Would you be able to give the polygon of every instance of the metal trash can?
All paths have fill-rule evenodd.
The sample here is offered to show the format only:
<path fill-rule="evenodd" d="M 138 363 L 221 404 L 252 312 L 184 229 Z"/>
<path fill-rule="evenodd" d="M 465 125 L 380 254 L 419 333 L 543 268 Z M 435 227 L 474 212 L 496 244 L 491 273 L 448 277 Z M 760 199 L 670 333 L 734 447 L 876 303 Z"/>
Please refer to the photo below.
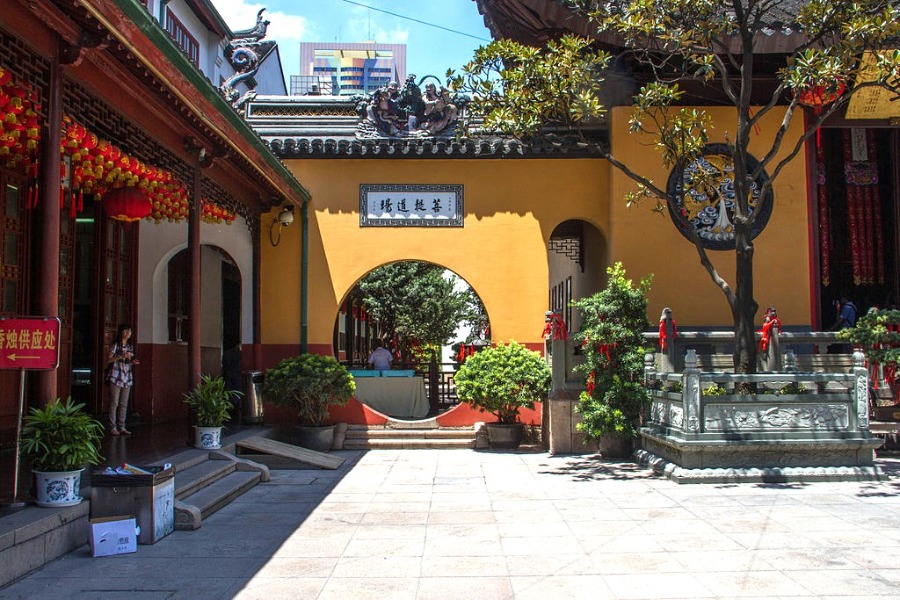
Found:
<path fill-rule="evenodd" d="M 263 384 L 264 380 L 263 373 L 258 371 L 248 371 L 243 373 L 244 381 L 244 395 L 242 399 L 242 422 L 246 424 L 261 424 L 264 418 L 263 395 Z"/>
<path fill-rule="evenodd" d="M 146 474 L 118 473 L 111 473 L 104 471 L 94 471 L 91 476 L 91 489 L 90 518 L 131 515 L 136 518 L 141 531 L 137 539 L 138 544 L 154 544 L 174 530 L 174 512 L 175 490 L 174 469 L 170 466 L 147 466 L 141 467 Z"/>

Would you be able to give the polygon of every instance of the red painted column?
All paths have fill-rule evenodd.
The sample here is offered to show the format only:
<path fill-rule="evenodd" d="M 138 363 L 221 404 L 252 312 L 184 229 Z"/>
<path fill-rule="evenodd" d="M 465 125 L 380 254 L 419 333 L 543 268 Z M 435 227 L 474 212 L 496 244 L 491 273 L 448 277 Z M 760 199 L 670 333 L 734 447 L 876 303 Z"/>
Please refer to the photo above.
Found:
<path fill-rule="evenodd" d="M 60 211 L 59 206 L 60 172 L 59 167 L 60 125 L 62 121 L 62 78 L 59 54 L 59 38 L 50 65 L 46 116 L 41 137 L 41 167 L 39 208 L 40 238 L 37 244 L 36 279 L 34 310 L 37 316 L 58 317 L 60 227 Z M 57 397 L 57 370 L 34 372 L 34 392 L 41 407 Z"/>
<path fill-rule="evenodd" d="M 190 326 L 188 344 L 189 389 L 193 388 L 200 382 L 201 364 L 201 270 L 200 231 L 202 194 L 201 190 L 202 172 L 199 166 L 195 165 L 188 226 L 188 245 L 190 272 L 189 322 Z"/>

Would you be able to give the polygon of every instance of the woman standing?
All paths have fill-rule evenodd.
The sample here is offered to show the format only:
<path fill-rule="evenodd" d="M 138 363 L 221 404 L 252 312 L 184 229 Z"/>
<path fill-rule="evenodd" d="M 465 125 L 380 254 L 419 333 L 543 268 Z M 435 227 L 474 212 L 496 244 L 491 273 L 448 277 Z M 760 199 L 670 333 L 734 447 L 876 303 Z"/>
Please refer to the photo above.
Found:
<path fill-rule="evenodd" d="M 118 328 L 116 340 L 109 350 L 107 361 L 107 375 L 106 380 L 110 388 L 110 400 L 109 413 L 110 433 L 114 436 L 132 434 L 125 427 L 125 421 L 129 396 L 133 381 L 132 366 L 140 363 L 133 356 L 133 347 L 130 341 L 132 334 L 131 325 L 121 324 Z"/>

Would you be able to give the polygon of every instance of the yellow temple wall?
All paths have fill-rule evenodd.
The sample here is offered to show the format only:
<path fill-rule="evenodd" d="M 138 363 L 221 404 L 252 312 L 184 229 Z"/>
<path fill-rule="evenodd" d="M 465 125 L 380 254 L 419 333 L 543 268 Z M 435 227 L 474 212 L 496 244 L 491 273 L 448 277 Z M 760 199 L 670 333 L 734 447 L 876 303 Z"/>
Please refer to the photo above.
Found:
<path fill-rule="evenodd" d="M 356 282 L 373 268 L 397 260 L 423 260 L 446 267 L 467 281 L 481 297 L 489 316 L 494 340 L 516 339 L 533 347 L 540 346 L 544 312 L 548 306 L 548 239 L 554 228 L 567 219 L 581 219 L 595 226 L 607 240 L 609 261 L 621 261 L 633 279 L 654 273 L 648 313 L 653 322 L 665 306 L 672 307 L 679 327 L 729 327 L 733 321 L 724 297 L 699 262 L 694 246 L 677 231 L 668 214 L 651 213 L 651 203 L 627 209 L 623 198 L 635 185 L 601 159 L 305 159 L 286 160 L 287 165 L 313 196 L 309 209 L 308 345 L 311 351 L 330 352 L 338 305 Z M 761 307 L 775 306 L 785 326 L 811 323 L 810 257 L 805 154 L 801 152 L 783 171 L 774 185 L 774 207 L 768 225 L 755 241 L 755 296 Z M 277 210 L 263 216 L 261 227 L 262 346 L 297 346 L 300 338 L 300 310 L 301 230 L 299 213 L 294 225 L 282 229 L 278 247 L 269 244 L 269 229 Z M 464 188 L 464 227 L 359 227 L 359 184 L 462 184 Z M 628 109 L 611 110 L 611 140 L 617 159 L 635 166 L 660 186 L 665 186 L 668 175 L 656 150 L 627 131 Z M 774 111 L 751 136 L 751 151 L 760 158 L 783 115 Z M 733 138 L 732 111 L 712 109 L 717 127 L 710 133 L 711 144 Z M 725 280 L 734 285 L 734 252 L 709 251 L 709 256 Z M 785 148 L 791 147 L 800 133 L 792 129 L 786 137 Z"/>
<path fill-rule="evenodd" d="M 489 315 L 493 340 L 513 339 L 534 347 L 542 344 L 541 335 L 548 303 L 548 266 L 547 243 L 555 226 L 568 219 L 586 220 L 606 235 L 609 228 L 607 162 L 597 159 L 546 160 L 472 159 L 400 159 L 373 159 L 289 160 L 285 163 L 311 193 L 309 233 L 309 317 L 308 340 L 310 351 L 327 351 L 332 342 L 334 322 L 340 302 L 359 279 L 374 268 L 393 261 L 411 259 L 431 262 L 448 268 L 468 282 L 480 296 Z M 464 188 L 464 227 L 359 227 L 359 184 L 462 184 Z M 298 343 L 300 332 L 300 219 L 282 231 L 281 243 L 275 248 L 267 241 L 274 212 L 262 218 L 261 269 L 262 325 L 261 340 L 264 345 L 289 345 Z"/>
<path fill-rule="evenodd" d="M 650 212 L 654 202 L 648 198 L 641 206 L 626 208 L 624 198 L 627 192 L 637 190 L 631 180 L 611 167 L 610 172 L 610 260 L 622 262 L 630 276 L 636 279 L 648 273 L 654 274 L 648 309 L 651 322 L 656 320 L 664 307 L 671 307 L 678 327 L 731 327 L 733 320 L 725 297 L 701 264 L 694 245 L 679 233 L 666 210 L 661 214 Z M 756 320 L 760 323 L 766 306 L 775 306 L 784 325 L 808 325 L 812 318 L 810 271 L 811 261 L 808 216 L 806 155 L 802 150 L 778 176 L 774 185 L 774 205 L 768 224 L 754 241 L 754 295 L 761 308 Z M 651 139 L 628 133 L 629 108 L 624 107 L 611 110 L 611 146 L 617 159 L 628 165 L 635 165 L 659 187 L 665 188 L 669 173 L 662 163 L 661 154 L 649 144 Z M 759 160 L 771 145 L 771 137 L 780 125 L 783 113 L 780 109 L 770 112 L 762 121 L 758 131 L 751 132 L 750 151 Z M 736 120 L 734 110 L 707 108 L 717 126 L 710 132 L 709 143 L 721 143 L 734 138 Z M 722 277 L 734 288 L 734 251 L 709 251 L 708 255 Z M 785 137 L 780 156 L 785 156 L 801 134 L 799 126 L 791 129 Z M 795 115 L 795 122 L 802 122 L 802 115 Z"/>

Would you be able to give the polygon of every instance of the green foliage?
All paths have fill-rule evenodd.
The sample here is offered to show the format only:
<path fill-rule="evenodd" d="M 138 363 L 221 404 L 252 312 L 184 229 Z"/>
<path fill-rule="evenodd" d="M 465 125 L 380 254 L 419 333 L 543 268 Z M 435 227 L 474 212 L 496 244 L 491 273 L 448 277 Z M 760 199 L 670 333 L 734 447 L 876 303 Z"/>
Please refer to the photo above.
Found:
<path fill-rule="evenodd" d="M 439 348 L 451 341 L 459 324 L 466 323 L 483 328 L 487 320 L 486 313 L 477 296 L 470 288 L 464 291 L 457 289 L 458 278 L 453 275 L 447 276 L 443 267 L 418 261 L 403 261 L 382 266 L 367 274 L 359 283 L 362 299 L 369 313 L 382 324 L 386 337 L 397 339 L 405 361 L 411 358 L 414 346 L 429 347 L 439 355 Z"/>
<path fill-rule="evenodd" d="M 628 279 L 621 262 L 606 270 L 609 276 L 606 289 L 592 296 L 573 303 L 582 315 L 582 329 L 576 336 L 576 341 L 581 342 L 584 363 L 578 367 L 588 378 L 587 390 L 581 393 L 579 409 L 583 417 L 579 429 L 595 440 L 605 433 L 618 433 L 635 436 L 643 409 L 649 402 L 649 393 L 643 384 L 644 356 L 647 350 L 644 346 L 643 332 L 650 327 L 646 317 L 647 302 L 646 294 L 650 287 L 651 277 L 646 277 L 636 286 Z"/>
<path fill-rule="evenodd" d="M 347 370 L 333 357 L 314 354 L 304 354 L 299 356 L 282 360 L 274 367 L 265 371 L 264 382 L 264 394 L 267 401 L 294 408 L 298 411 L 299 424 L 307 426 L 321 426 L 327 424 L 330 418 L 328 409 L 329 405 L 344 406 L 353 395 L 356 388 L 354 380 Z"/>
<path fill-rule="evenodd" d="M 69 398 L 65 401 L 57 399 L 49 403 L 43 408 L 32 408 L 24 419 L 21 441 L 21 451 L 23 456 L 31 459 L 31 465 L 34 470 L 50 472 L 79 470 L 87 465 L 96 465 L 104 458 L 99 454 L 100 444 L 103 434 L 103 425 L 84 411 L 84 404 L 76 404 Z"/>
<path fill-rule="evenodd" d="M 728 390 L 717 383 L 713 381 L 709 386 L 701 391 L 702 396 L 708 396 L 712 397 L 717 396 L 723 396 L 728 394 Z"/>
<path fill-rule="evenodd" d="M 804 394 L 809 391 L 804 385 L 798 382 L 790 382 L 779 388 L 778 393 L 780 395 L 795 395 Z"/>
<path fill-rule="evenodd" d="M 685 96 L 684 88 L 715 90 L 716 98 L 707 104 L 734 108 L 734 121 L 714 137 L 726 143 L 734 168 L 735 282 L 729 283 L 720 274 L 693 229 L 694 243 L 702 265 L 724 296 L 734 317 L 736 372 L 753 373 L 756 365 L 752 323 L 757 309 L 753 287 L 754 241 L 752 237 L 760 211 L 751 210 L 751 182 L 767 172 L 770 180 L 758 192 L 763 195 L 826 119 L 845 107 L 853 95 L 876 85 L 897 93 L 900 80 L 900 50 L 893 49 L 900 34 L 900 9 L 896 3 L 879 0 L 818 0 L 806 2 L 736 2 L 720 0 L 668 0 L 613 2 L 602 0 L 566 0 L 567 6 L 596 27 L 595 39 L 625 46 L 622 57 L 653 78 L 635 94 L 629 123 L 631 131 L 660 153 L 660 162 L 668 167 L 689 165 L 712 137 L 713 121 L 707 110 L 689 106 L 700 103 Z M 603 70 L 610 64 L 610 56 L 586 39 L 567 35 L 538 49 L 502 39 L 480 49 L 453 82 L 456 89 L 474 95 L 466 111 L 483 118 L 486 127 L 527 140 L 554 138 L 560 126 L 583 134 L 579 127 L 605 115 Z M 619 161 L 613 148 L 605 155 L 611 166 L 629 177 L 637 187 L 624 198 L 629 206 L 654 198 L 653 211 L 664 215 L 668 192 L 647 176 L 657 165 L 641 171 L 649 158 L 642 154 L 632 165 Z M 791 35 L 783 40 L 797 46 L 785 48 L 785 65 L 777 72 L 754 51 L 758 41 L 771 39 L 771 28 L 783 23 L 790 23 Z M 805 120 L 797 117 L 799 100 L 806 91 L 832 93 L 835 99 Z M 779 125 L 762 137 L 752 132 L 777 109 Z M 749 146 L 752 139 L 759 163 L 751 170 Z M 573 29 L 581 29 L 579 15 L 573 15 Z"/>
<path fill-rule="evenodd" d="M 601 70 L 610 62 L 607 54 L 592 50 L 590 40 L 568 36 L 561 39 L 549 41 L 545 48 L 536 48 L 506 39 L 497 40 L 477 50 L 472 61 L 463 68 L 462 74 L 453 76 L 452 83 L 454 89 L 473 93 L 478 100 L 467 108 L 472 115 L 483 117 L 485 127 L 526 138 L 538 133 L 545 124 L 550 123 L 577 127 L 580 123 L 599 119 L 607 111 L 600 99 Z"/>
<path fill-rule="evenodd" d="M 201 427 L 222 427 L 230 418 L 229 412 L 233 405 L 243 394 L 239 391 L 226 389 L 225 380 L 221 377 L 212 377 L 208 375 L 201 375 L 201 381 L 191 390 L 184 394 L 183 402 L 196 412 L 197 425 Z"/>
<path fill-rule="evenodd" d="M 881 365 L 900 364 L 900 310 L 873 310 L 859 317 L 854 327 L 841 330 L 837 334 L 838 338 L 845 340 L 862 349 L 870 363 L 876 363 Z"/>
<path fill-rule="evenodd" d="M 530 350 L 512 339 L 508 344 L 485 349 L 467 358 L 455 375 L 456 394 L 461 401 L 469 403 L 480 411 L 495 414 L 499 423 L 509 424 L 517 422 L 519 409 L 523 407 L 533 409 L 535 402 L 543 399 L 548 392 L 551 378 L 550 368 L 539 353 Z"/>

